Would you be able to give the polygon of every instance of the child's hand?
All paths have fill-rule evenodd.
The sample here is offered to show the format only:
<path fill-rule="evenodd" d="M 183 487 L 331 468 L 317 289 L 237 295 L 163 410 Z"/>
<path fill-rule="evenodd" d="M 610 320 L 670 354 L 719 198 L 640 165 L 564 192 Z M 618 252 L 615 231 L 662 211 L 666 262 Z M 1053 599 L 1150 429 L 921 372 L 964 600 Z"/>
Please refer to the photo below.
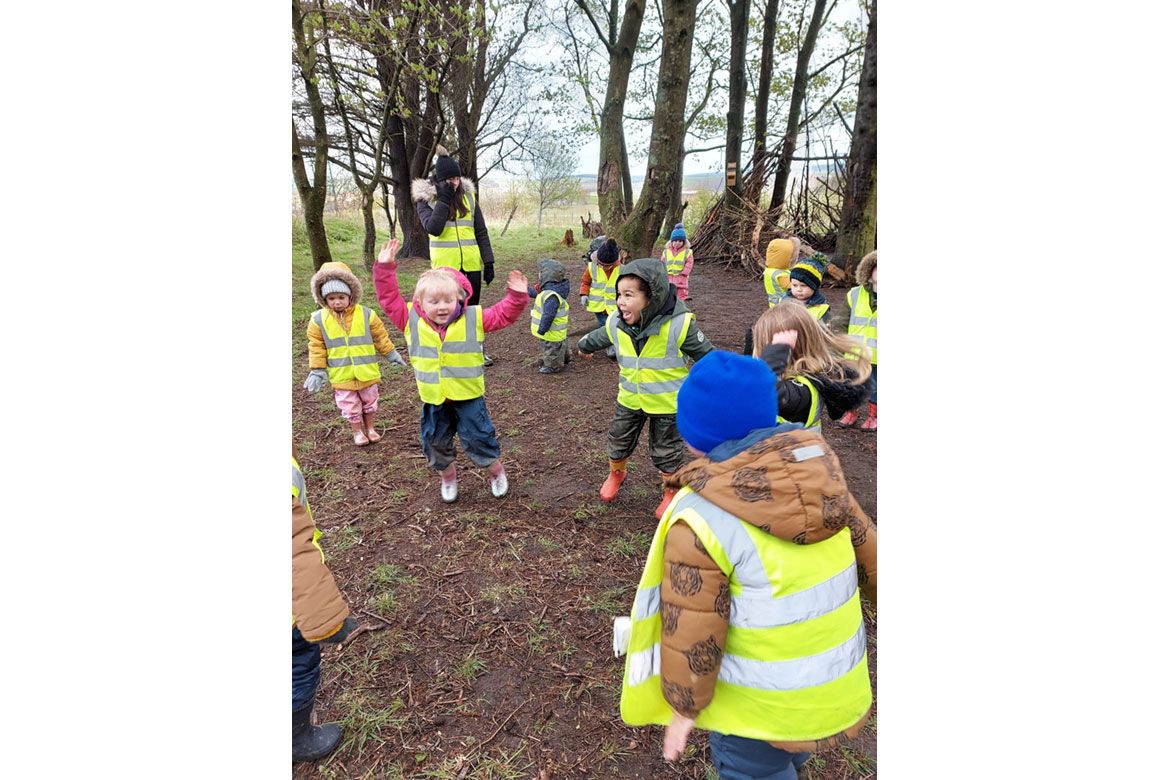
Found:
<path fill-rule="evenodd" d="M 385 245 L 379 254 L 377 259 L 379 263 L 386 263 L 392 266 L 396 264 L 396 255 L 401 245 L 398 239 L 392 237 Z"/>
<path fill-rule="evenodd" d="M 509 274 L 507 281 L 507 285 L 508 289 L 522 293 L 527 294 L 529 284 L 526 276 L 519 269 L 514 269 Z"/>
<path fill-rule="evenodd" d="M 779 331 L 774 334 L 771 341 L 772 344 L 785 344 L 790 347 L 794 348 L 797 342 L 797 331 L 793 329 Z"/>

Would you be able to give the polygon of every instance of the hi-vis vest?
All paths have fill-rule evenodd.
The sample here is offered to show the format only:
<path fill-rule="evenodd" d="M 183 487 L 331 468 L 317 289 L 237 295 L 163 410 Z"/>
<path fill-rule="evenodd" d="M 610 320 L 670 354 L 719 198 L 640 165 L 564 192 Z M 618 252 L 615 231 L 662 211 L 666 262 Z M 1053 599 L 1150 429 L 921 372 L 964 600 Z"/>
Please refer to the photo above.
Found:
<path fill-rule="evenodd" d="M 315 312 L 312 318 L 321 330 L 327 351 L 327 369 L 330 383 L 335 385 L 341 382 L 379 380 L 378 358 L 370 329 L 370 309 L 359 304 L 354 307 L 348 334 L 337 319 L 322 310 Z"/>
<path fill-rule="evenodd" d="M 636 351 L 633 340 L 629 334 L 617 326 L 621 314 L 615 311 L 609 315 L 605 326 L 617 353 L 617 361 L 620 369 L 618 403 L 630 409 L 641 410 L 649 414 L 674 414 L 677 410 L 677 393 L 689 372 L 681 348 L 694 317 L 693 313 L 672 317 L 661 323 L 657 332 L 649 337 L 639 355 Z"/>
<path fill-rule="evenodd" d="M 806 308 L 815 320 L 819 321 L 823 320 L 830 307 L 828 303 L 806 306 Z"/>
<path fill-rule="evenodd" d="M 311 511 L 307 497 L 305 479 L 294 456 L 291 460 L 292 472 L 292 497 L 303 507 L 311 519 Z M 322 563 L 326 560 L 319 542 L 322 534 L 319 529 L 314 528 L 312 544 L 320 551 Z M 292 619 L 292 624 L 296 626 L 295 614 Z"/>
<path fill-rule="evenodd" d="M 763 279 L 768 301 L 769 308 L 776 306 L 787 290 L 789 285 L 789 269 L 777 269 L 765 268 Z"/>
<path fill-rule="evenodd" d="M 453 202 L 449 208 L 449 220 L 445 223 L 444 230 L 437 236 L 431 236 L 429 241 L 431 265 L 432 269 L 445 266 L 460 270 L 473 272 L 482 270 L 481 256 L 474 230 L 475 197 L 469 190 L 463 193 L 463 199 L 468 208 L 466 217 L 458 217 L 458 210 Z M 432 208 L 437 204 L 437 200 L 431 200 Z"/>
<path fill-rule="evenodd" d="M 591 260 L 588 267 L 591 279 L 590 292 L 587 301 L 586 309 L 591 312 L 599 312 L 604 311 L 612 313 L 617 309 L 616 298 L 616 284 L 618 275 L 620 271 L 620 264 L 615 264 L 608 276 L 595 260 Z"/>
<path fill-rule="evenodd" d="M 483 315 L 481 306 L 466 306 L 462 315 L 446 329 L 445 337 L 441 337 L 416 311 L 412 302 L 408 307 L 408 320 L 405 335 L 420 397 L 426 403 L 441 404 L 446 400 L 468 400 L 482 396 L 485 392 L 483 347 L 484 337 Z"/>
<path fill-rule="evenodd" d="M 544 290 L 536 296 L 531 313 L 531 333 L 541 339 L 546 341 L 557 342 L 566 340 L 568 329 L 568 303 L 564 298 L 551 290 Z M 549 296 L 557 297 L 559 303 L 555 316 L 548 330 L 543 334 L 538 333 L 544 304 Z"/>
<path fill-rule="evenodd" d="M 681 275 L 685 267 L 685 263 L 687 256 L 691 250 L 685 244 L 678 254 L 673 253 L 668 242 L 663 253 L 663 257 L 666 267 L 667 272 L 669 276 L 677 276 Z"/>
<path fill-rule="evenodd" d="M 850 309 L 850 315 L 848 329 L 848 335 L 861 337 L 870 351 L 871 364 L 877 365 L 878 361 L 877 330 L 877 312 L 871 308 L 871 298 L 867 291 L 863 297 L 861 286 L 850 289 L 847 298 Z"/>
<path fill-rule="evenodd" d="M 808 388 L 811 394 L 810 411 L 805 421 L 795 420 L 788 420 L 777 414 L 777 423 L 794 422 L 803 424 L 806 429 L 821 431 L 821 415 L 823 404 L 819 390 L 812 381 L 803 376 L 796 376 L 792 379 Z"/>
<path fill-rule="evenodd" d="M 623 678 L 620 708 L 622 719 L 629 725 L 669 724 L 673 712 L 661 692 L 661 587 L 666 533 L 675 522 L 686 522 L 730 581 L 730 623 L 713 699 L 698 715 L 696 727 L 748 738 L 773 741 L 802 741 L 826 738 L 856 724 L 867 712 L 873 700 L 868 673 L 865 630 L 858 592 L 855 555 L 847 528 L 821 543 L 799 545 L 773 536 L 723 510 L 685 487 L 677 494 L 659 523 L 633 604 L 631 636 Z M 823 451 L 806 453 L 807 458 L 823 455 Z"/>

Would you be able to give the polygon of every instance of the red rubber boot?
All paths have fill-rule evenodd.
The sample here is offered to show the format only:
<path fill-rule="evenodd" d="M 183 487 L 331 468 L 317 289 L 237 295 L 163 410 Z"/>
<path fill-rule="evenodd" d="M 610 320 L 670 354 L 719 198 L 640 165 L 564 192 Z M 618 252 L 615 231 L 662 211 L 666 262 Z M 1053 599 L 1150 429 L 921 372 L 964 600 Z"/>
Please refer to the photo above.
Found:
<path fill-rule="evenodd" d="M 860 429 L 868 431 L 877 431 L 877 404 L 871 402 L 868 406 L 868 418 L 861 424 Z"/>
<path fill-rule="evenodd" d="M 627 459 L 622 459 L 618 460 L 610 459 L 610 473 L 600 489 L 600 498 L 605 503 L 609 503 L 613 501 L 617 494 L 622 483 L 626 476 Z"/>
<path fill-rule="evenodd" d="M 857 410 L 850 410 L 843 415 L 838 421 L 840 426 L 845 427 L 850 427 L 856 424 L 859 418 L 859 414 Z"/>
<path fill-rule="evenodd" d="M 666 486 L 665 481 L 672 474 L 660 472 L 663 482 L 663 497 L 655 511 L 655 515 L 656 519 L 660 520 L 676 494 L 678 490 Z"/>

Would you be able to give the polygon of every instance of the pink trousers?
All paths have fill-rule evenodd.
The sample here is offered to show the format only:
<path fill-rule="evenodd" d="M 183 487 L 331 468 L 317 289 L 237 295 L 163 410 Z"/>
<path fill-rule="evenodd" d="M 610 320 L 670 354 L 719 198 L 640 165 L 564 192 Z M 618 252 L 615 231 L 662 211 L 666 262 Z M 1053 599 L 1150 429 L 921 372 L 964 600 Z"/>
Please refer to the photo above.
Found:
<path fill-rule="evenodd" d="M 334 389 L 334 395 L 335 401 L 344 418 L 351 422 L 362 422 L 363 413 L 372 414 L 377 410 L 379 395 L 379 385 L 375 384 L 360 390 L 346 390 Z"/>

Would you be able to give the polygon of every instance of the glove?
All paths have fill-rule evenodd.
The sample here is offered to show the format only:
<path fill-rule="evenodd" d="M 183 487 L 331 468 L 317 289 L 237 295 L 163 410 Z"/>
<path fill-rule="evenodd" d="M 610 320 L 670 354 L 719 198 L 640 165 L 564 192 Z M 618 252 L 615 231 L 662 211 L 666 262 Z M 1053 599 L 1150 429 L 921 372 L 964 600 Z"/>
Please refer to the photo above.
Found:
<path fill-rule="evenodd" d="M 449 206 L 452 202 L 455 194 L 454 187 L 448 182 L 444 180 L 437 185 L 437 200 L 440 202 Z"/>
<path fill-rule="evenodd" d="M 385 357 L 387 361 L 390 365 L 406 366 L 407 364 L 395 347 L 390 353 L 388 353 Z"/>
<path fill-rule="evenodd" d="M 586 295 L 582 295 L 580 296 L 580 300 L 582 307 L 583 307 L 587 306 L 588 300 L 588 296 Z"/>
<path fill-rule="evenodd" d="M 315 393 L 323 389 L 328 382 L 328 373 L 326 369 L 312 369 L 304 382 L 303 387 L 310 392 Z"/>
<path fill-rule="evenodd" d="M 341 644 L 357 625 L 357 621 L 350 615 L 344 621 L 340 629 L 332 635 L 321 640 L 320 643 L 325 644 Z"/>
<path fill-rule="evenodd" d="M 485 285 L 490 285 L 494 278 L 494 263 L 485 263 L 482 277 Z"/>

